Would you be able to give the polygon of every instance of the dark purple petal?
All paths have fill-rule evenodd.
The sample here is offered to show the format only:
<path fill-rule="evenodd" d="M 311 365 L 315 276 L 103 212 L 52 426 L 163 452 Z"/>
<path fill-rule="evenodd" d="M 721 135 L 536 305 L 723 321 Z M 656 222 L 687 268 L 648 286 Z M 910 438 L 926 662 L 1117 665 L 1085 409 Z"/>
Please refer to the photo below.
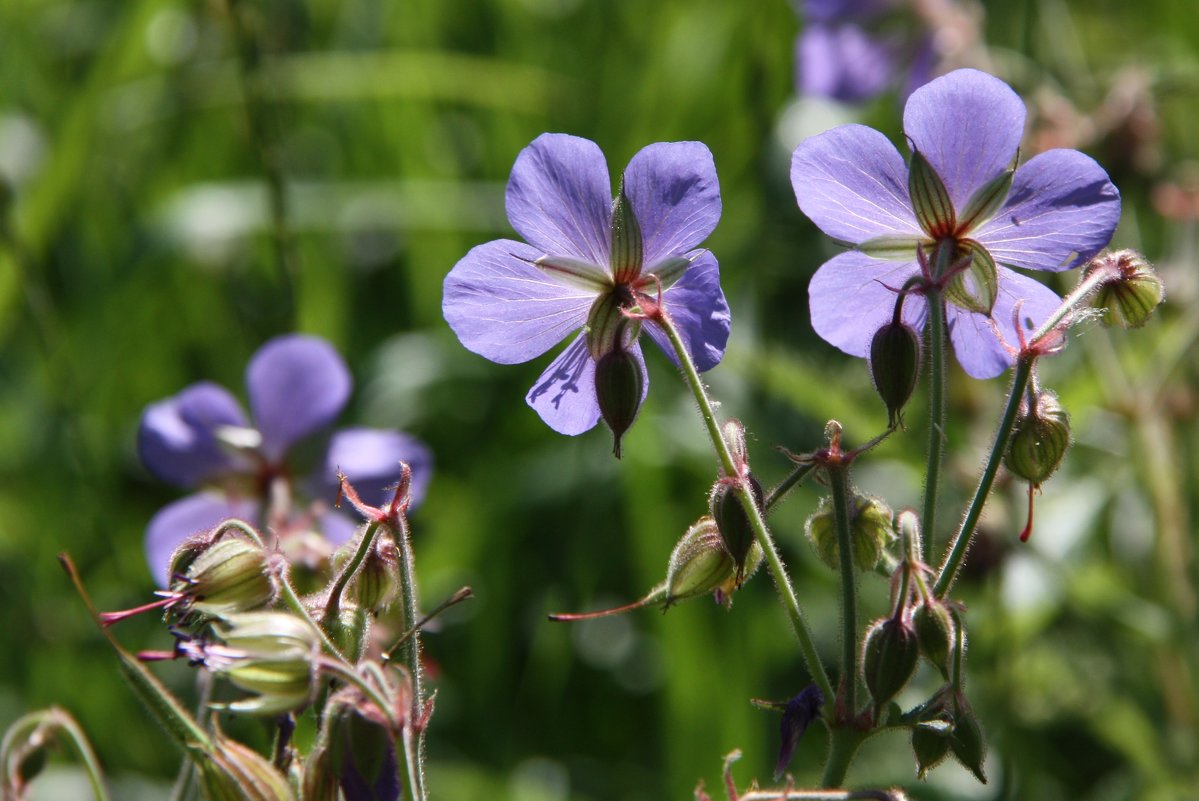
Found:
<path fill-rule="evenodd" d="M 841 241 L 856 244 L 880 236 L 924 237 L 913 212 L 908 190 L 907 166 L 898 152 L 886 137 L 876 130 L 860 125 L 844 125 L 806 139 L 794 151 L 791 167 L 791 181 L 801 210 L 826 234 Z"/>
<path fill-rule="evenodd" d="M 543 353 L 570 333 L 585 325 L 588 310 L 597 295 L 578 286 L 555 281 L 529 262 L 541 253 L 525 244 L 509 240 L 498 240 L 475 247 L 455 265 L 444 281 L 442 308 L 444 317 L 466 348 L 496 362 L 506 364 L 524 362 Z"/>
<path fill-rule="evenodd" d="M 235 470 L 242 465 L 216 440 L 215 433 L 222 426 L 245 427 L 248 423 L 238 402 L 227 390 L 213 383 L 201 382 L 187 387 L 175 396 L 148 406 L 143 413 L 138 432 L 138 451 L 143 464 L 160 480 L 186 487 L 193 487 L 220 473 Z"/>
<path fill-rule="evenodd" d="M 808 686 L 786 703 L 780 724 L 780 748 L 773 777 L 776 782 L 780 780 L 792 758 L 802 736 L 811 723 L 818 719 L 825 699 L 817 685 L 813 684 Z"/>
<path fill-rule="evenodd" d="M 724 354 L 730 327 L 730 312 L 720 285 L 718 261 L 708 250 L 693 254 L 693 259 L 679 280 L 663 292 L 663 302 L 668 313 L 679 331 L 698 370 L 705 371 L 717 365 Z M 651 323 L 643 329 L 677 366 L 678 360 L 666 334 Z"/>
<path fill-rule="evenodd" d="M 1006 203 L 992 219 L 980 226 L 973 236 L 981 242 L 998 262 L 1028 269 L 1059 271 L 1079 266 L 1108 244 L 1119 221 L 1121 206 L 1120 195 L 1101 166 L 1089 157 L 1075 150 L 1058 149 L 1044 152 L 1017 169 Z"/>
<path fill-rule="evenodd" d="M 596 397 L 595 382 L 595 362 L 587 351 L 585 335 L 580 335 L 558 356 L 542 374 L 526 396 L 526 401 L 552 429 L 562 434 L 577 435 L 592 429 L 600 418 L 600 411 Z M 648 377 L 639 345 L 635 342 L 628 350 L 640 364 L 646 378 L 641 400 L 645 399 L 648 389 Z"/>
<path fill-rule="evenodd" d="M 507 187 L 506 206 L 510 223 L 530 245 L 548 255 L 576 257 L 600 265 L 609 265 L 611 208 L 613 199 L 611 184 L 605 159 L 597 145 L 589 140 L 569 135 L 548 133 L 541 135 L 520 152 L 514 164 Z"/>
<path fill-rule="evenodd" d="M 914 149 L 921 152 L 941 177 L 956 208 L 960 210 L 979 187 L 1012 165 L 1023 132 L 1025 113 L 1024 104 L 1008 85 L 993 76 L 971 69 L 960 69 L 934 80 L 913 92 L 907 102 L 904 113 L 904 130 Z"/>
<path fill-rule="evenodd" d="M 351 388 L 351 377 L 343 360 L 329 343 L 316 337 L 301 335 L 286 335 L 270 340 L 256 352 L 247 367 L 246 377 L 251 409 L 256 425 L 262 436 L 262 452 L 269 460 L 278 461 L 293 443 L 331 423 L 347 402 Z"/>
<path fill-rule="evenodd" d="M 809 286 L 810 308 L 813 328 L 824 340 L 851 355 L 863 358 L 868 357 L 872 339 L 877 330 L 892 319 L 899 288 L 912 276 L 919 273 L 916 263 L 880 261 L 853 250 L 839 255 L 822 265 L 812 279 Z M 923 296 L 909 295 L 904 303 L 902 319 L 918 332 L 923 330 L 927 304 Z"/>
<path fill-rule="evenodd" d="M 410 499 L 413 508 L 423 500 L 432 474 L 433 457 L 428 448 L 417 439 L 399 431 L 361 428 L 339 430 L 331 438 L 326 456 L 323 483 L 331 492 L 329 499 L 335 496 L 339 469 L 345 475 L 366 503 L 376 506 L 383 506 L 391 501 L 394 488 L 401 476 L 400 462 L 407 463 L 411 470 Z"/>
<path fill-rule="evenodd" d="M 225 495 L 213 492 L 205 492 L 191 495 L 167 505 L 158 511 L 147 525 L 145 540 L 147 562 L 154 580 L 161 586 L 168 587 L 170 578 L 168 574 L 170 559 L 177 547 L 190 535 L 208 530 L 227 518 L 237 518 L 252 522 L 256 521 L 258 514 L 258 504 L 247 501 L 232 501 Z"/>
<path fill-rule="evenodd" d="M 896 70 L 893 48 L 886 42 L 870 35 L 857 25 L 848 23 L 830 24 L 815 22 L 805 26 L 797 42 L 796 51 L 796 78 L 800 93 L 804 95 L 828 98 L 848 103 L 858 103 L 874 98 L 886 90 L 891 82 Z"/>
<path fill-rule="evenodd" d="M 722 208 L 718 180 L 712 155 L 709 149 L 700 142 L 654 143 L 642 149 L 632 158 L 623 175 L 623 189 L 631 203 L 642 233 L 644 268 L 649 269 L 665 258 L 684 254 L 696 247 L 711 234 L 719 220 Z"/>
<path fill-rule="evenodd" d="M 1061 299 L 1051 290 L 1035 280 L 1000 266 L 998 270 L 999 289 L 991 317 L 966 311 L 947 303 L 947 321 L 950 339 L 959 362 L 965 371 L 974 378 L 985 379 L 998 376 L 1014 364 L 1014 355 L 1011 349 L 1019 349 L 1019 338 L 1013 320 L 1013 311 L 1019 301 L 1020 305 L 1019 317 L 1026 334 L 1037 327 L 1060 305 Z M 1026 320 L 1031 320 L 1032 326 L 1027 325 Z"/>

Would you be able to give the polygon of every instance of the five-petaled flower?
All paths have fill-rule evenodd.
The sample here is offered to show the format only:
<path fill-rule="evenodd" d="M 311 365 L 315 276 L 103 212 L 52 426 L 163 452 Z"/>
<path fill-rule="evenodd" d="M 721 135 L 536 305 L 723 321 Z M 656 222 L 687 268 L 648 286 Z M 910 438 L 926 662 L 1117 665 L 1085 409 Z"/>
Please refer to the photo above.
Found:
<path fill-rule="evenodd" d="M 145 408 L 137 437 L 141 460 L 157 478 L 187 488 L 204 490 L 167 505 L 152 518 L 146 530 L 146 555 L 156 581 L 168 582 L 167 567 L 172 551 L 188 536 L 232 516 L 265 524 L 277 537 L 285 534 L 293 512 L 292 499 L 296 491 L 305 491 L 312 497 L 332 501 L 337 493 L 339 470 L 352 479 L 362 496 L 382 503 L 388 488 L 401 478 L 401 461 L 412 468 L 411 498 L 414 504 L 421 500 L 431 474 L 432 458 L 427 448 L 413 437 L 396 431 L 359 428 L 339 430 L 330 437 L 324 458 L 302 486 L 295 486 L 294 465 L 286 461 L 291 448 L 327 427 L 342 410 L 352 389 L 349 370 L 332 346 L 317 337 L 287 334 L 265 343 L 247 365 L 246 376 L 253 426 L 238 402 L 227 390 L 210 382 L 195 383 L 175 395 Z M 317 525 L 334 545 L 349 539 L 355 523 L 340 514 L 318 507 L 319 520 L 307 520 L 306 531 Z"/>
<path fill-rule="evenodd" d="M 1058 272 L 1081 265 L 1109 242 L 1120 216 L 1120 196 L 1103 169 L 1092 159 L 1074 150 L 1058 149 L 1041 153 L 1013 171 L 1026 116 L 1023 102 L 1001 80 L 974 70 L 957 70 L 913 92 L 904 110 L 904 131 L 914 153 L 909 165 L 881 133 L 860 125 L 843 125 L 802 142 L 793 155 L 791 177 L 800 208 L 824 233 L 854 248 L 827 261 L 812 278 L 809 291 L 813 327 L 822 338 L 851 355 L 867 358 L 873 334 L 892 318 L 901 289 L 907 285 L 901 319 L 918 331 L 923 328 L 928 308 L 924 293 L 936 289 L 945 298 L 949 336 L 965 372 L 979 379 L 997 376 L 1013 363 L 1013 349 L 1018 341 L 1016 314 L 1028 328 L 1047 318 L 1061 301 L 1050 289 L 1003 266 Z"/>
<path fill-rule="evenodd" d="M 583 330 L 539 377 L 525 399 L 552 429 L 571 436 L 587 431 L 603 416 L 619 439 L 644 399 L 648 385 L 638 339 L 642 329 L 677 363 L 667 336 L 653 314 L 668 313 L 699 371 L 714 367 L 723 356 L 729 329 L 729 310 L 719 283 L 718 263 L 709 251 L 695 248 L 713 231 L 722 210 L 712 153 L 699 142 L 657 143 L 638 151 L 625 170 L 614 201 L 605 157 L 592 141 L 562 134 L 542 134 L 518 155 L 507 184 L 506 207 L 511 226 L 530 244 L 500 239 L 475 247 L 455 265 L 444 281 L 443 314 L 465 347 L 498 363 L 521 363 L 542 354 L 574 330 Z"/>

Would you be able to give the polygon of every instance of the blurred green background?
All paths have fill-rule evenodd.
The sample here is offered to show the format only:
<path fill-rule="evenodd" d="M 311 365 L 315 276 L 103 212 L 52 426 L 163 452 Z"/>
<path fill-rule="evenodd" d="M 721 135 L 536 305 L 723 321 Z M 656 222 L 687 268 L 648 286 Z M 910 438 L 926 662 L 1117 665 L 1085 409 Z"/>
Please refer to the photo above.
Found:
<path fill-rule="evenodd" d="M 69 708 L 91 735 L 120 798 L 164 798 L 179 759 L 138 706 L 53 557 L 69 550 L 102 609 L 134 606 L 154 590 L 141 550 L 149 516 L 179 494 L 146 474 L 133 447 L 140 410 L 192 382 L 209 378 L 241 394 L 245 361 L 266 338 L 295 329 L 328 337 L 348 359 L 357 383 L 344 423 L 399 427 L 428 441 L 439 463 L 428 499 L 413 519 L 421 589 L 428 607 L 468 583 L 478 598 L 453 610 L 425 643 L 436 667 L 437 708 L 429 734 L 434 798 L 539 801 L 689 798 L 700 779 L 717 795 L 722 756 L 740 747 L 736 781 L 768 780 L 777 750 L 777 715 L 751 707 L 748 698 L 787 699 L 809 682 L 766 574 L 749 582 L 728 612 L 704 600 L 579 626 L 547 624 L 545 614 L 630 601 L 661 579 L 674 541 L 703 510 L 715 467 L 692 404 L 661 354 L 649 355 L 653 389 L 618 464 L 602 429 L 574 439 L 554 435 L 522 401 L 549 358 L 504 368 L 463 350 L 440 317 L 441 280 L 469 247 L 510 233 L 502 188 L 517 152 L 543 131 L 564 131 L 598 141 L 614 175 L 641 146 L 657 141 L 700 139 L 713 150 L 722 187 L 724 218 L 707 244 L 718 257 L 734 320 L 728 356 L 707 378 L 725 413 L 746 422 L 756 472 L 767 486 L 787 473 L 776 444 L 798 452 L 818 446 L 825 420 L 840 419 L 852 444 L 872 437 L 886 422 L 863 365 L 816 339 L 808 324 L 806 281 L 834 248 L 797 210 L 788 178 L 789 153 L 804 135 L 853 119 L 898 136 L 900 103 L 893 94 L 856 109 L 794 96 L 793 46 L 802 21 L 784 0 L 589 0 L 237 1 L 196 1 L 7 0 L 0 7 L 0 174 L 5 184 L 0 274 L 0 725 L 51 702 Z M 903 736 L 873 739 L 850 773 L 854 784 L 901 784 L 919 799 L 1193 799 L 1199 797 L 1199 653 L 1193 523 L 1196 516 L 1196 256 L 1199 204 L 1199 26 L 1190 0 L 994 2 L 966 6 L 937 33 L 959 61 L 985 67 L 1011 82 L 1031 107 L 1025 157 L 1048 146 L 1080 147 L 1104 163 L 1125 197 L 1116 246 L 1142 249 L 1166 278 L 1168 302 L 1145 329 L 1125 333 L 1087 324 L 1040 375 L 1070 409 L 1077 444 L 1038 502 L 1037 533 L 1022 547 L 1023 486 L 1001 483 L 960 591 L 970 610 L 969 691 L 991 744 L 986 787 L 947 764 L 919 783 Z M 953 521 L 972 488 L 1005 391 L 1004 379 L 980 383 L 953 371 L 945 520 Z M 837 579 L 813 557 L 801 532 L 820 490 L 804 487 L 771 517 L 807 614 L 831 665 L 838 652 Z M 919 394 L 908 414 L 913 427 L 862 461 L 857 485 L 900 506 L 918 503 L 925 432 Z M 825 735 L 811 730 L 791 766 L 799 786 L 817 781 Z M 134 620 L 117 631 L 130 649 L 167 647 L 167 634 L 152 620 Z M 886 581 L 866 576 L 864 616 L 882 614 Z M 187 669 L 167 665 L 162 674 L 187 696 Z M 915 703 L 937 685 L 924 673 L 904 698 Z"/>

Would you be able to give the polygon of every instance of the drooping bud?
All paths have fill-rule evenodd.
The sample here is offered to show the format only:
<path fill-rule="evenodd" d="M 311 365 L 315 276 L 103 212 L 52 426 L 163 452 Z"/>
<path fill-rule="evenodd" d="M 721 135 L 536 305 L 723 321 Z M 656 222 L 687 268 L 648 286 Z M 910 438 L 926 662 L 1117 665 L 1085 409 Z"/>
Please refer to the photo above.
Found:
<path fill-rule="evenodd" d="M 923 780 L 929 770 L 937 766 L 948 754 L 951 743 L 951 724 L 942 718 L 918 723 L 912 727 L 911 742 L 918 766 L 918 778 Z"/>
<path fill-rule="evenodd" d="M 718 527 L 712 517 L 705 516 L 692 525 L 675 546 L 670 558 L 666 581 L 666 595 L 665 602 L 668 607 L 681 600 L 718 592 L 726 599 L 738 587 L 736 562 L 726 548 Z M 751 546 L 742 580 L 753 573 L 762 560 L 762 551 L 755 541 Z"/>
<path fill-rule="evenodd" d="M 985 743 L 981 728 L 973 712 L 963 699 L 959 699 L 950 738 L 950 747 L 955 758 L 965 767 L 970 770 L 981 783 L 986 784 L 986 778 L 983 766 L 985 755 Z"/>
<path fill-rule="evenodd" d="M 921 652 L 930 663 L 937 667 L 945 678 L 949 677 L 950 661 L 956 637 L 956 631 L 953 618 L 948 609 L 942 602 L 931 597 L 928 602 L 918 605 L 913 614 L 913 623 L 917 636 Z"/>
<path fill-rule="evenodd" d="M 1088 276 L 1098 269 L 1108 270 L 1116 277 L 1102 284 L 1091 300 L 1093 307 L 1103 310 L 1103 322 L 1107 325 L 1115 324 L 1127 328 L 1136 328 L 1144 325 L 1164 298 L 1164 284 L 1142 254 L 1132 250 L 1122 250 L 1103 254 L 1095 259 L 1087 271 Z"/>
<path fill-rule="evenodd" d="M 890 428 L 902 424 L 901 411 L 913 392 L 918 378 L 921 353 L 919 337 L 911 327 L 900 321 L 892 320 L 877 331 L 871 341 L 869 368 L 875 388 L 887 408 Z"/>
<path fill-rule="evenodd" d="M 1068 415 L 1052 392 L 1043 391 L 1036 394 L 1033 402 L 1023 409 L 1017 419 L 1004 459 L 1005 464 L 1012 473 L 1036 486 L 1048 479 L 1059 466 L 1070 444 L 1070 429 Z"/>
<path fill-rule="evenodd" d="M 245 745 L 218 733 L 212 750 L 207 759 L 197 759 L 200 776 L 201 793 L 205 801 L 294 801 L 295 797 L 285 777 L 265 758 Z"/>
<path fill-rule="evenodd" d="M 715 483 L 711 496 L 710 509 L 724 545 L 735 564 L 737 583 L 741 582 L 748 573 L 747 568 L 750 561 L 750 553 L 755 541 L 754 531 L 749 521 L 748 513 L 736 488 L 736 480 L 725 478 Z M 759 482 L 751 474 L 742 480 L 747 482 L 760 513 L 764 502 L 764 493 Z"/>
<path fill-rule="evenodd" d="M 257 612 L 227 616 L 213 628 L 222 644 L 204 645 L 202 660 L 208 669 L 227 678 L 241 689 L 258 694 L 252 698 L 230 703 L 225 707 L 232 711 L 256 714 L 276 714 L 308 705 L 314 691 L 316 675 L 316 661 L 320 647 L 317 636 L 308 623 L 293 615 L 281 612 Z"/>
<path fill-rule="evenodd" d="M 173 581 L 172 590 L 187 597 L 189 608 L 211 615 L 224 615 L 253 610 L 267 605 L 275 599 L 278 591 L 277 577 L 263 548 L 243 537 L 230 534 L 219 539 L 193 558 L 190 551 L 177 550 L 172 566 L 190 560 L 190 564 L 180 578 Z"/>
<path fill-rule="evenodd" d="M 904 687 L 915 671 L 919 655 L 919 646 L 915 630 L 905 614 L 897 617 L 889 617 L 875 623 L 866 634 L 863 657 L 863 678 L 877 709 L 889 701 Z"/>
<path fill-rule="evenodd" d="M 329 723 L 329 744 L 330 764 L 346 799 L 397 799 L 402 796 L 397 777 L 396 755 L 392 739 L 384 728 L 356 713 L 352 707 L 337 703 Z"/>
<path fill-rule="evenodd" d="M 600 357 L 596 362 L 595 380 L 596 396 L 602 417 L 614 436 L 613 452 L 618 459 L 621 455 L 621 439 L 636 419 L 645 393 L 646 379 L 642 363 L 622 347 L 617 347 Z"/>
<path fill-rule="evenodd" d="M 854 493 L 850 501 L 850 529 L 853 562 L 856 568 L 863 571 L 872 570 L 877 564 L 885 548 L 894 537 L 891 509 L 879 499 Z M 840 570 L 840 551 L 834 515 L 831 502 L 827 497 L 822 498 L 817 509 L 808 519 L 805 525 L 806 535 L 818 557 L 833 570 Z"/>

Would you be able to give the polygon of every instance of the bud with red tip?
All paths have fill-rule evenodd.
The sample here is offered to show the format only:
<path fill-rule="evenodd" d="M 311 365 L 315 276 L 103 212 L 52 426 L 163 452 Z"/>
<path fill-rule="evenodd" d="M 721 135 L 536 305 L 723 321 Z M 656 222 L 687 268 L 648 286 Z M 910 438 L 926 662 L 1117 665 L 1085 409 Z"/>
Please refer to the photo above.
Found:
<path fill-rule="evenodd" d="M 1164 284 L 1141 253 L 1131 250 L 1122 250 L 1103 254 L 1093 260 L 1087 271 L 1088 276 L 1099 270 L 1109 270 L 1113 278 L 1102 283 L 1091 301 L 1094 307 L 1103 310 L 1103 322 L 1107 325 L 1119 325 L 1125 328 L 1136 328 L 1144 325 L 1164 298 Z"/>

